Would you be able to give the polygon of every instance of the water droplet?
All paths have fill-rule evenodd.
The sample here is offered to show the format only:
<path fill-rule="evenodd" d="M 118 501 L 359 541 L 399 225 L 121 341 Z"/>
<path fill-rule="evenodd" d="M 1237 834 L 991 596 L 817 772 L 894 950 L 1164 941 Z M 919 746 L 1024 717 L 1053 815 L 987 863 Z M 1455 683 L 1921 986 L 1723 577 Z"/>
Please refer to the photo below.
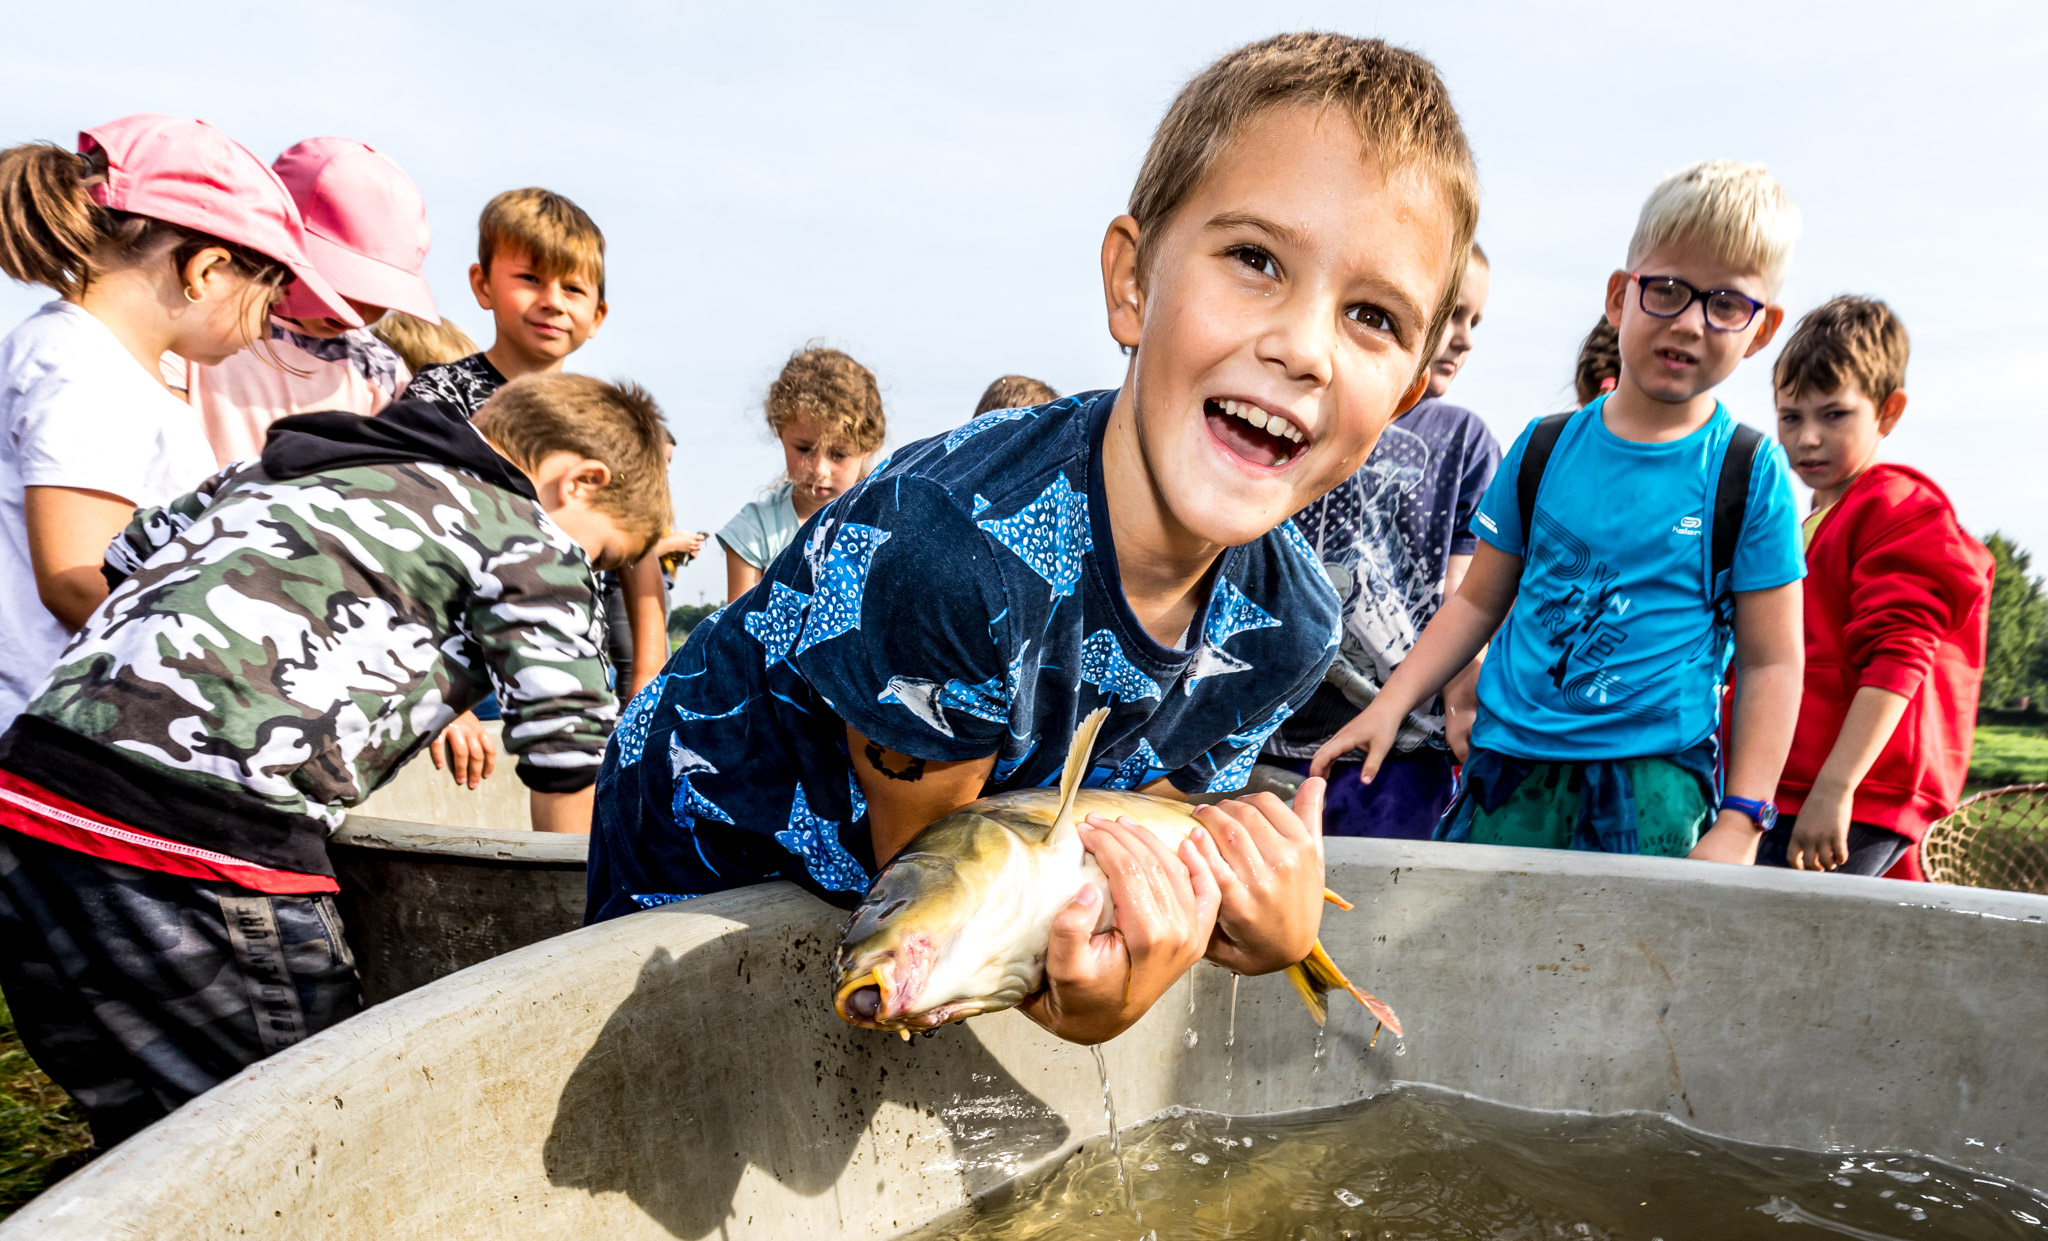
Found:
<path fill-rule="evenodd" d="M 1181 1040 L 1185 1048 L 1192 1050 L 1197 1046 L 1199 1039 L 1198 1033 L 1194 1029 L 1190 1028 L 1185 1030 Z"/>
<path fill-rule="evenodd" d="M 1155 1162 L 1148 1162 L 1140 1165 L 1140 1169 L 1146 1171 L 1159 1171 L 1160 1165 Z"/>
<path fill-rule="evenodd" d="M 1347 1189 L 1340 1188 L 1335 1191 L 1336 1196 L 1345 1206 L 1355 1208 L 1361 1206 L 1364 1200 Z"/>
<path fill-rule="evenodd" d="M 1404 1038 L 1397 1038 L 1395 1043 L 1394 1054 L 1398 1057 L 1405 1056 L 1407 1050 Z"/>
<path fill-rule="evenodd" d="M 1210 1156 L 1205 1153 L 1199 1152 L 1195 1152 L 1190 1155 L 1191 1160 L 1196 1163 L 1202 1165 L 1207 1165 L 1211 1161 Z"/>
<path fill-rule="evenodd" d="M 1171 1144 L 1170 1149 L 1176 1152 L 1184 1151 L 1188 1149 L 1188 1142 L 1184 1141 L 1179 1141 Z"/>

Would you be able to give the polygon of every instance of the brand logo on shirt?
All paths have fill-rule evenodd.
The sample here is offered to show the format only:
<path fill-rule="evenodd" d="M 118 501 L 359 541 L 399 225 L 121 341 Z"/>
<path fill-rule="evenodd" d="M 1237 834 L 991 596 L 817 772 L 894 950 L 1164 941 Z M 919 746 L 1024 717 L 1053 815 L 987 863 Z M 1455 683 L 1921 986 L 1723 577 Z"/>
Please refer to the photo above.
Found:
<path fill-rule="evenodd" d="M 1484 512 L 1475 512 L 1473 516 L 1489 531 L 1498 534 L 1499 532 L 1497 525 Z"/>
<path fill-rule="evenodd" d="M 1671 533 L 1684 536 L 1697 537 L 1701 536 L 1703 524 L 1701 518 L 1694 516 L 1685 516 L 1671 528 Z"/>

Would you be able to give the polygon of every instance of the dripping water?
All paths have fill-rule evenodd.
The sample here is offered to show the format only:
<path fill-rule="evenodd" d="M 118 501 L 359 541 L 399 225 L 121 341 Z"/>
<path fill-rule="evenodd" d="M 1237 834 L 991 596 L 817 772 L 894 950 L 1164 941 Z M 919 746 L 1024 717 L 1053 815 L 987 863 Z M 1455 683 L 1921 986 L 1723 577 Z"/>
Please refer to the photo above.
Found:
<path fill-rule="evenodd" d="M 1099 1046 L 1091 1046 L 1090 1051 L 1096 1065 L 1101 1086 L 1111 1150 L 1116 1169 L 1117 1182 L 1121 1191 L 1125 1207 L 1141 1225 L 1143 1220 L 1136 1203 L 1134 1186 L 1127 1172 L 1106 1063 Z"/>
<path fill-rule="evenodd" d="M 1186 975 L 1188 998 L 1188 1025 L 1182 1037 L 1183 1046 L 1191 1051 L 1197 1046 L 1199 1038 L 1197 1031 L 1194 1029 L 1196 1008 L 1195 969 L 1191 968 Z"/>

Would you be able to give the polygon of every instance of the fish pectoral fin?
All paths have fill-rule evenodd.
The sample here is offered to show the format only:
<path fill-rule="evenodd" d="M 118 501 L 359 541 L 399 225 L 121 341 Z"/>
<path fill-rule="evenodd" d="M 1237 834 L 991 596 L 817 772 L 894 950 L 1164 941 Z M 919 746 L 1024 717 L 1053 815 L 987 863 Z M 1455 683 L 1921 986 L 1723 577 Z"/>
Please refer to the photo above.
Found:
<path fill-rule="evenodd" d="M 1075 802 L 1089 768 L 1096 739 L 1110 711 L 1105 707 L 1090 713 L 1077 728 L 1063 770 L 1060 785 L 1060 804 L 1045 842 L 1047 847 L 1058 848 L 1078 838 L 1078 826 L 1075 820 Z"/>
<path fill-rule="evenodd" d="M 1320 1024 L 1327 1018 L 1327 992 L 1336 989 L 1344 989 L 1377 1020 L 1399 1036 L 1403 1034 L 1402 1025 L 1392 1009 L 1374 996 L 1353 984 L 1329 956 L 1318 940 L 1307 958 L 1287 971 L 1288 978 Z"/>
<path fill-rule="evenodd" d="M 1354 908 L 1353 904 L 1341 895 L 1326 887 L 1323 894 L 1324 901 L 1335 906 L 1344 911 L 1349 911 Z"/>

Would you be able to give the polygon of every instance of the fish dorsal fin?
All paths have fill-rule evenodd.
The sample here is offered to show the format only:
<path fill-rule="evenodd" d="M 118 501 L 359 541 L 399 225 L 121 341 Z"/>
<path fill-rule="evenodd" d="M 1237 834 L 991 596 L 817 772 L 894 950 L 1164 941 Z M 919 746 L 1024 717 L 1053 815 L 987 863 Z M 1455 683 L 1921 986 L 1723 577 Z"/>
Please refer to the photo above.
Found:
<path fill-rule="evenodd" d="M 1078 826 L 1075 814 L 1075 803 L 1089 769 L 1096 739 L 1109 713 L 1108 708 L 1099 708 L 1084 719 L 1075 732 L 1060 782 L 1060 804 L 1046 842 L 1048 847 L 1057 848 L 1078 841 Z"/>

